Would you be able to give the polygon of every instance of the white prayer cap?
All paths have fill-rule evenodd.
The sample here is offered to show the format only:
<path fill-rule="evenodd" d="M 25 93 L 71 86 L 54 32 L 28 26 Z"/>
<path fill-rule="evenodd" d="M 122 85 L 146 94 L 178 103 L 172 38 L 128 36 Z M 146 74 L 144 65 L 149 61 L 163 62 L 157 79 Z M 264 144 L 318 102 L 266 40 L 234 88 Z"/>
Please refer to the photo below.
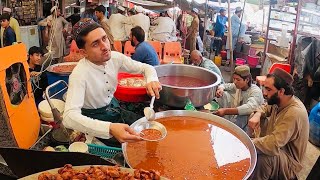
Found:
<path fill-rule="evenodd" d="M 136 8 L 135 8 L 138 13 L 142 13 L 144 10 L 144 8 L 140 6 L 136 6 Z"/>
<path fill-rule="evenodd" d="M 193 8 L 192 11 L 198 14 L 199 12 L 200 11 L 196 8 Z"/>
<path fill-rule="evenodd" d="M 236 12 L 238 12 L 242 11 L 242 8 L 240 7 L 236 7 Z"/>
<path fill-rule="evenodd" d="M 4 7 L 3 10 L 3 12 L 6 12 L 11 13 L 12 11 L 10 8 L 6 7 Z"/>
<path fill-rule="evenodd" d="M 53 6 L 50 11 L 52 14 L 53 12 L 54 11 L 58 9 L 58 7 L 57 6 Z"/>

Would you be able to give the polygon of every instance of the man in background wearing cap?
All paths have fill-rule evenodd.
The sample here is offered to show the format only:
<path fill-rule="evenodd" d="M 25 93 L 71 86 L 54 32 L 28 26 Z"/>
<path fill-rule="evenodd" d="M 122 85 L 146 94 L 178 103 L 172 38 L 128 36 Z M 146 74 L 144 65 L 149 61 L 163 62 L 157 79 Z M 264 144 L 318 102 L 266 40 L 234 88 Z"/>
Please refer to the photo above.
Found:
<path fill-rule="evenodd" d="M 189 49 L 191 53 L 192 51 L 195 50 L 196 50 L 196 41 L 199 31 L 199 25 L 200 21 L 198 17 L 199 10 L 195 8 L 193 8 L 190 15 L 194 18 L 193 19 L 190 27 L 188 28 L 187 33 L 187 45 L 189 45 Z"/>
<path fill-rule="evenodd" d="M 127 24 L 133 28 L 134 27 L 139 26 L 144 30 L 145 34 L 145 40 L 148 40 L 149 34 L 150 22 L 150 18 L 147 16 L 143 14 L 143 8 L 140 6 L 139 6 L 136 8 L 137 14 L 127 17 L 127 19 L 126 24 Z M 128 36 L 130 35 L 130 32 L 127 33 L 129 33 Z"/>
<path fill-rule="evenodd" d="M 177 41 L 176 32 L 176 26 L 174 22 L 169 16 L 167 12 L 165 12 L 162 16 L 158 17 L 154 22 L 155 26 L 151 27 L 150 30 L 151 31 L 150 35 L 152 39 L 157 41 L 164 42 L 173 42 Z"/>
<path fill-rule="evenodd" d="M 39 22 L 38 25 L 43 26 L 48 26 L 48 28 L 50 28 L 49 32 L 51 32 L 55 35 L 53 37 L 52 34 L 48 35 L 54 39 L 49 39 L 49 41 L 51 40 L 52 42 L 52 48 L 53 54 L 52 52 L 52 57 L 55 61 L 55 63 L 60 62 L 62 62 L 64 56 L 66 52 L 66 46 L 65 39 L 63 34 L 67 32 L 67 28 L 69 23 L 61 16 L 60 9 L 59 10 L 57 6 L 55 6 L 51 8 L 51 15 L 50 15 L 45 19 Z M 51 28 L 55 28 L 52 31 Z M 53 18 L 56 17 L 55 19 Z"/>
<path fill-rule="evenodd" d="M 233 42 L 233 46 L 234 48 L 236 44 L 239 40 L 239 38 L 243 38 L 243 37 L 245 34 L 246 29 L 246 25 L 241 22 L 241 19 L 240 19 L 243 12 L 244 11 L 240 8 L 242 7 L 237 7 L 235 13 L 231 18 L 231 26 L 233 38 L 232 44 Z"/>
<path fill-rule="evenodd" d="M 73 28 L 72 34 L 81 53 L 86 57 L 80 60 L 70 76 L 65 108 L 63 116 L 63 124 L 67 127 L 89 135 L 105 139 L 114 137 L 120 142 L 127 142 L 140 140 L 139 136 L 127 125 L 134 122 L 137 118 L 134 113 L 123 110 L 117 101 L 114 97 L 118 82 L 118 73 L 120 70 L 135 74 L 144 74 L 147 83 L 146 88 L 147 92 L 150 96 L 154 96 L 159 99 L 159 92 L 161 88 L 155 69 L 149 65 L 135 61 L 121 53 L 115 51 L 111 51 L 109 41 L 103 28 L 91 19 L 81 19 Z"/>
<path fill-rule="evenodd" d="M 304 104 L 297 98 L 293 96 L 294 92 L 292 85 L 293 80 L 292 76 L 282 69 L 277 68 L 272 74 L 268 74 L 265 82 L 264 83 L 264 89 L 263 93 L 268 103 L 267 105 L 261 106 L 249 121 L 249 127 L 254 133 L 254 137 L 253 142 L 257 150 L 258 158 L 256 167 L 251 177 L 252 180 L 269 179 L 279 180 L 286 179 L 297 179 L 297 175 L 302 168 L 302 159 L 304 158 L 308 141 L 309 133 L 309 128 L 308 115 Z"/>
<path fill-rule="evenodd" d="M 219 12 L 221 14 L 217 16 L 215 26 L 214 28 L 215 32 L 214 36 L 220 39 L 218 39 L 214 41 L 214 45 L 216 48 L 215 53 L 216 55 L 220 54 L 222 43 L 222 39 L 226 30 L 226 23 L 228 19 L 226 16 L 226 10 L 222 8 Z"/>
<path fill-rule="evenodd" d="M 114 37 L 112 36 L 110 28 L 108 24 L 108 20 L 105 15 L 106 12 L 106 8 L 102 5 L 100 5 L 95 8 L 95 14 L 98 19 L 98 22 L 102 27 L 105 31 L 107 35 L 110 42 L 111 48 L 112 50 L 116 49 L 114 47 Z"/>
<path fill-rule="evenodd" d="M 113 27 L 109 30 L 111 30 L 111 33 L 114 38 L 115 41 L 124 41 L 128 39 L 125 28 L 126 18 L 128 18 L 124 15 L 125 11 L 125 8 L 121 6 L 118 6 L 117 13 L 112 14 L 110 17 L 108 22 L 109 26 L 109 27 Z"/>
<path fill-rule="evenodd" d="M 216 97 L 218 97 L 218 103 L 221 107 L 216 114 L 223 117 L 223 116 L 230 121 L 234 123 L 244 130 L 247 128 L 248 117 L 252 114 L 254 110 L 260 106 L 264 101 L 261 89 L 256 85 L 252 83 L 252 78 L 249 67 L 245 65 L 235 67 L 235 71 L 233 75 L 233 83 L 229 83 L 223 84 L 219 86 L 216 93 Z"/>
<path fill-rule="evenodd" d="M 9 23 L 10 27 L 14 30 L 16 37 L 16 42 L 22 42 L 21 38 L 20 27 L 18 22 L 15 18 L 11 16 L 11 12 L 12 12 L 10 8 L 4 7 L 3 10 L 3 14 L 8 14 L 10 15 L 10 19 Z M 0 37 L 3 37 L 4 29 L 5 28 L 1 28 L 0 33 Z M 0 45 L 4 44 L 3 43 L 2 38 L 1 39 L 1 43 Z"/>
<path fill-rule="evenodd" d="M 240 8 L 242 7 L 237 7 L 235 11 L 235 13 L 231 18 L 231 22 L 232 40 L 232 45 L 233 49 L 235 49 L 237 42 L 241 41 L 245 34 L 246 30 L 246 25 L 241 22 L 241 19 L 240 19 L 243 12 L 244 11 Z M 229 49 L 229 44 L 228 42 L 226 48 Z M 228 52 L 228 59 L 230 58 L 230 54 Z"/>

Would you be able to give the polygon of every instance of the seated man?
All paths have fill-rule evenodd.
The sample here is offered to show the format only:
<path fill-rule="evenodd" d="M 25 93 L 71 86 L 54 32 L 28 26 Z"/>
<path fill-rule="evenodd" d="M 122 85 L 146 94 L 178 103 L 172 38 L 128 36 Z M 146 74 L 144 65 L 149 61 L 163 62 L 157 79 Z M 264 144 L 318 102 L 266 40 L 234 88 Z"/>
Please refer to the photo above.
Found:
<path fill-rule="evenodd" d="M 218 97 L 218 103 L 220 107 L 216 114 L 225 118 L 239 126 L 240 128 L 245 129 L 246 127 L 249 115 L 264 102 L 262 92 L 260 88 L 254 84 L 252 84 L 252 78 L 249 67 L 245 65 L 235 67 L 235 71 L 233 75 L 233 83 L 229 83 L 223 84 L 219 86 L 216 93 L 216 97 Z"/>
<path fill-rule="evenodd" d="M 145 33 L 143 29 L 139 26 L 137 26 L 131 29 L 130 37 L 131 45 L 135 47 L 135 52 L 132 56 L 131 58 L 137 61 L 148 64 L 154 66 L 159 65 L 159 61 L 158 56 L 156 52 L 152 46 L 148 43 L 144 41 L 145 39 Z"/>
<path fill-rule="evenodd" d="M 263 179 L 267 180 L 271 179 L 276 180 L 293 179 L 297 179 L 297 175 L 302 168 L 302 159 L 304 158 L 308 141 L 309 133 L 309 128 L 308 115 L 304 104 L 297 98 L 292 95 L 294 94 L 292 84 L 293 80 L 292 76 L 283 70 L 277 68 L 272 74 L 268 74 L 264 84 L 264 96 L 267 100 L 268 104 L 264 106 L 261 106 L 249 121 L 249 130 L 253 129 L 256 138 L 252 139 L 257 151 L 258 157 L 256 167 L 250 179 L 257 180 Z"/>
<path fill-rule="evenodd" d="M 29 69 L 32 85 L 34 96 L 36 104 L 37 106 L 43 99 L 43 93 L 47 87 L 48 86 L 48 82 L 46 73 L 44 71 L 42 74 L 41 69 L 41 59 L 42 51 L 40 47 L 39 47 L 34 46 L 30 48 L 28 54 L 28 59 Z"/>
<path fill-rule="evenodd" d="M 203 57 L 200 51 L 196 50 L 195 50 L 191 52 L 190 57 L 190 58 L 192 65 L 199 66 L 207 69 L 218 74 L 221 78 L 221 82 L 224 83 L 224 80 L 220 70 L 212 61 L 208 59 Z"/>
<path fill-rule="evenodd" d="M 70 76 L 65 108 L 63 116 L 63 124 L 67 127 L 89 135 L 105 139 L 114 137 L 120 142 L 127 142 L 140 140 L 139 136 L 127 125 L 134 122 L 137 118 L 134 113 L 126 111 L 120 108 L 118 102 L 113 96 L 118 82 L 117 78 L 119 70 L 131 73 L 143 73 L 147 81 L 146 88 L 149 95 L 159 97 L 159 91 L 161 87 L 155 70 L 152 66 L 135 61 L 124 55 L 115 51 L 110 51 L 110 44 L 107 35 L 103 28 L 91 19 L 81 19 L 73 28 L 72 34 L 81 52 L 86 57 L 80 60 Z"/>

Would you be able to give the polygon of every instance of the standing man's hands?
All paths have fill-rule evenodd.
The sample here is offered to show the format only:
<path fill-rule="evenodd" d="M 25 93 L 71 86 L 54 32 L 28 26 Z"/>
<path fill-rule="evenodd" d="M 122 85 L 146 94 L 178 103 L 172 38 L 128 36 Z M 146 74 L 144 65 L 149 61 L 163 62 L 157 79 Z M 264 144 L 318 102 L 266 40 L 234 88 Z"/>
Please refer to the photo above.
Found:
<path fill-rule="evenodd" d="M 152 81 L 148 83 L 147 82 L 146 87 L 147 93 L 151 96 L 155 96 L 157 100 L 158 99 L 160 98 L 160 94 L 159 93 L 162 88 L 161 84 L 159 83 L 161 82 L 156 81 Z"/>
<path fill-rule="evenodd" d="M 216 92 L 216 97 L 219 98 L 223 96 L 224 90 L 222 87 L 219 87 Z"/>
<path fill-rule="evenodd" d="M 138 133 L 136 133 L 133 129 L 129 127 L 129 125 L 121 123 L 111 123 L 109 133 L 115 137 L 120 143 L 129 142 L 134 142 L 142 140 Z"/>

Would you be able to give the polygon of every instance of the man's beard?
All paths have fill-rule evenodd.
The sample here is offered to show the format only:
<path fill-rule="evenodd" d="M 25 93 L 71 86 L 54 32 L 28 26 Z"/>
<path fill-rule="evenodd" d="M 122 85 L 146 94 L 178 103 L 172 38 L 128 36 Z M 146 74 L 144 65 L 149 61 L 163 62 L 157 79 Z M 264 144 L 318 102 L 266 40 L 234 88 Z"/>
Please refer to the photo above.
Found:
<path fill-rule="evenodd" d="M 135 45 L 132 39 L 131 42 L 131 46 L 133 46 L 134 48 Z"/>
<path fill-rule="evenodd" d="M 278 92 L 274 93 L 267 101 L 268 105 L 273 105 L 277 104 L 277 106 L 280 102 L 280 100 L 278 96 Z"/>

